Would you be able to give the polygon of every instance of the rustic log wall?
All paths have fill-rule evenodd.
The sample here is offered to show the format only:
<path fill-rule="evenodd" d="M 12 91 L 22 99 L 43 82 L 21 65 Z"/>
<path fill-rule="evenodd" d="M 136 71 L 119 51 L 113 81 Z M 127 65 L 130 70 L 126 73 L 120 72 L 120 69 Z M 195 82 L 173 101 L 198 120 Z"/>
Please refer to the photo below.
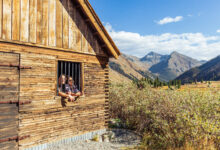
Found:
<path fill-rule="evenodd" d="M 107 102 L 108 94 L 105 90 L 108 80 L 108 70 L 106 64 L 85 63 L 83 64 L 84 72 L 83 70 L 84 78 L 84 96 L 78 101 L 74 103 L 70 103 L 65 107 L 62 106 L 60 97 L 56 96 L 55 90 L 56 88 L 54 82 L 56 80 L 55 65 L 55 59 L 53 56 L 22 54 L 21 57 L 21 65 L 33 64 L 31 70 L 21 70 L 21 88 L 20 99 L 24 100 L 32 100 L 32 103 L 27 105 L 23 105 L 19 107 L 20 114 L 19 131 L 20 129 L 19 136 L 31 135 L 30 137 L 19 142 L 19 144 L 22 148 L 54 141 L 59 139 L 81 134 L 92 131 L 106 128 L 108 119 Z"/>
<path fill-rule="evenodd" d="M 9 142 L 9 138 L 12 139 L 16 139 L 18 135 L 18 109 L 17 105 L 19 98 L 19 70 L 17 66 L 19 65 L 19 54 L 3 53 L 0 52 L 0 148 L 1 150 L 16 149 L 18 148 L 18 144 L 17 144 L 16 140 L 10 140 Z M 10 65 L 14 65 L 11 68 Z"/>
<path fill-rule="evenodd" d="M 27 67 L 31 65 L 32 69 L 20 69 L 20 101 L 31 101 L 31 104 L 19 105 L 19 137 L 29 136 L 29 137 L 19 141 L 19 145 L 20 149 L 31 147 L 37 145 L 55 141 L 61 139 L 83 134 L 88 132 L 106 128 L 108 117 L 108 64 L 108 58 L 81 54 L 76 54 L 68 52 L 61 52 L 56 50 L 39 48 L 7 43 L 0 43 L 0 51 L 15 53 L 20 53 L 20 65 Z M 60 97 L 56 95 L 56 67 L 58 60 L 63 60 L 77 62 L 82 62 L 84 95 L 79 101 L 72 103 L 68 103 L 66 107 L 62 106 Z"/>
<path fill-rule="evenodd" d="M 18 78 L 19 82 L 19 101 L 26 102 L 31 101 L 31 104 L 19 105 L 18 110 L 18 137 L 28 137 L 18 141 L 19 148 L 23 149 L 37 145 L 42 144 L 77 135 L 83 134 L 88 132 L 106 128 L 108 117 L 108 55 L 101 45 L 94 30 L 75 5 L 72 0 L 0 0 L 0 52 L 6 52 L 19 54 L 18 64 L 27 67 L 31 66 L 31 69 L 20 69 Z M 82 83 L 84 95 L 79 101 L 73 103 L 69 103 L 64 107 L 61 102 L 61 98 L 56 94 L 57 78 L 57 66 L 58 60 L 77 62 L 81 63 L 82 69 Z M 1 74 L 11 75 L 14 72 L 0 70 Z M 1 55 L 0 60 L 11 60 Z M 10 100 L 17 99 L 18 95 L 10 97 Z M 0 122 L 3 117 L 0 116 Z"/>
<path fill-rule="evenodd" d="M 37 46 L 35 45 L 50 47 L 62 48 L 67 49 L 71 51 L 95 55 L 106 55 L 104 51 L 103 51 L 95 34 L 96 34 L 94 30 L 88 23 L 75 5 L 72 0 L 0 0 L 0 39 L 4 41 L 15 41 L 21 43 L 27 43 Z"/>

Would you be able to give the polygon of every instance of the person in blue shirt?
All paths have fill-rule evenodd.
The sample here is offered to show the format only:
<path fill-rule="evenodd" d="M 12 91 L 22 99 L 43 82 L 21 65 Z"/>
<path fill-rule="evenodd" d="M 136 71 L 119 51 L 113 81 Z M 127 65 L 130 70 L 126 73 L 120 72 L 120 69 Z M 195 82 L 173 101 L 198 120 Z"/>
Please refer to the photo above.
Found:
<path fill-rule="evenodd" d="M 59 86 L 57 90 L 58 91 L 58 95 L 62 97 L 64 99 L 68 99 L 68 101 L 74 101 L 75 99 L 75 97 L 70 94 L 66 92 L 67 90 L 66 91 L 66 86 L 65 82 L 66 84 L 66 79 L 65 75 L 60 75 L 58 82 Z"/>
<path fill-rule="evenodd" d="M 70 95 L 76 98 L 75 99 L 76 101 L 79 96 L 82 96 L 82 94 L 77 88 L 77 86 L 76 86 L 74 81 L 72 77 L 70 75 L 68 78 L 68 84 L 65 85 L 65 90 L 67 94 L 68 92 L 68 95 Z"/>

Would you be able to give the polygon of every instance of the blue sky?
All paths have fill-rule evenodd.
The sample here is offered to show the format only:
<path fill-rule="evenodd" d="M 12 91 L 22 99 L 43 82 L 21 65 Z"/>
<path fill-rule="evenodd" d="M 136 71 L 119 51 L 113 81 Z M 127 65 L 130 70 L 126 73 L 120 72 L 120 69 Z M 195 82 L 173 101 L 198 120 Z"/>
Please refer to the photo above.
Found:
<path fill-rule="evenodd" d="M 197 59 L 210 59 L 220 54 L 220 0 L 90 0 L 91 4 L 116 44 L 122 52 L 140 57 L 146 55 L 149 51 L 153 51 L 164 54 L 167 54 L 173 51 L 177 51 Z"/>

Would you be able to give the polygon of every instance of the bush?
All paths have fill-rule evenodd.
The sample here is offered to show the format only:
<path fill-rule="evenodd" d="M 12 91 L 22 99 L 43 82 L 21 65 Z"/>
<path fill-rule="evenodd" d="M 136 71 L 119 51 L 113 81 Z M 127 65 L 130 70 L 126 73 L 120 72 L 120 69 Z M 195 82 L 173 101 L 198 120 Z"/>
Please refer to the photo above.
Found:
<path fill-rule="evenodd" d="M 216 150 L 220 148 L 220 115 L 219 111 L 220 101 L 220 94 L 213 94 L 210 92 L 201 93 L 197 91 L 180 91 L 182 92 L 167 90 L 154 90 L 147 86 L 141 90 L 137 89 L 137 87 L 132 84 L 118 85 L 111 85 L 110 96 L 110 112 L 111 118 L 118 118 L 125 123 L 127 128 L 135 130 L 143 135 L 143 145 L 147 146 L 150 149 L 159 149 L 180 148 L 186 146 L 191 146 L 200 149 L 206 149 L 206 146 L 215 146 Z"/>

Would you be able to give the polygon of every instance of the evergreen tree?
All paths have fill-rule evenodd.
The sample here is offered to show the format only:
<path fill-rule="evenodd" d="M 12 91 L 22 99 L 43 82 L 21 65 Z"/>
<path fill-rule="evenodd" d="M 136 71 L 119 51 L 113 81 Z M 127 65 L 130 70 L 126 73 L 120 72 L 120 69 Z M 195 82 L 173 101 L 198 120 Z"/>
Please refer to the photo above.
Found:
<path fill-rule="evenodd" d="M 157 88 L 157 84 L 155 79 L 153 86 L 154 84 L 154 88 Z"/>
<path fill-rule="evenodd" d="M 177 88 L 180 89 L 181 87 L 181 80 L 178 80 Z"/>
<path fill-rule="evenodd" d="M 196 85 L 197 83 L 197 79 L 196 78 L 194 82 L 195 82 Z"/>

